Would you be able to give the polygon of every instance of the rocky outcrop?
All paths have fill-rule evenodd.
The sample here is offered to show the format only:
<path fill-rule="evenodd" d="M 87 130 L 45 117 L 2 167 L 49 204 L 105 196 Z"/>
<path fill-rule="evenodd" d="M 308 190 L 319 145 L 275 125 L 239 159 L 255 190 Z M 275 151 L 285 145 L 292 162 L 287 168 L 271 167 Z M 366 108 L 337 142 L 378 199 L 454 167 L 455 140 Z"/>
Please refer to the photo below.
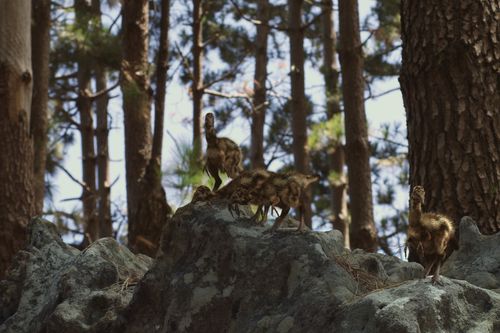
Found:
<path fill-rule="evenodd" d="M 111 238 L 104 238 L 94 243 L 82 252 L 62 242 L 54 224 L 36 219 L 29 224 L 29 246 L 24 250 L 19 252 L 14 261 L 13 266 L 6 280 L 0 281 L 0 332 L 26 333 L 41 332 L 104 332 L 110 329 L 111 325 L 115 322 L 118 312 L 128 305 L 133 293 L 133 287 L 152 263 L 152 259 L 144 256 L 136 256 Z"/>
<path fill-rule="evenodd" d="M 481 287 L 494 290 L 500 293 L 500 233 L 489 235 L 482 235 L 479 230 L 475 222 L 470 217 L 465 217 L 461 220 L 459 234 L 460 234 L 459 247 L 450 257 L 443 266 L 443 271 L 446 276 L 457 279 L 464 280 Z"/>
<path fill-rule="evenodd" d="M 447 332 L 492 333 L 500 332 L 500 295 L 488 290 L 482 289 L 464 281 L 454 280 L 441 276 L 440 285 L 434 285 L 427 279 L 422 279 L 409 281 L 396 287 L 389 287 L 369 294 L 354 301 L 342 305 L 336 312 L 331 332 L 362 333 L 380 332 L 422 333 Z"/>
<path fill-rule="evenodd" d="M 336 231 L 323 233 L 313 232 L 298 234 L 292 230 L 281 231 L 273 235 L 265 234 L 263 228 L 251 225 L 244 219 L 235 221 L 223 207 L 198 203 L 180 210 L 164 231 L 161 252 L 153 266 L 141 282 L 130 305 L 125 312 L 117 331 L 134 332 L 339 332 L 441 332 L 493 332 L 497 329 L 500 316 L 500 296 L 465 282 L 449 280 L 443 276 L 443 285 L 433 285 L 429 279 L 422 279 L 423 269 L 419 264 L 403 262 L 396 258 L 343 249 L 340 234 Z"/>
<path fill-rule="evenodd" d="M 99 240 L 81 252 L 63 243 L 52 224 L 35 219 L 29 226 L 30 242 L 26 250 L 20 252 L 7 279 L 0 283 L 0 332 L 279 332 L 500 332 L 500 294 L 463 281 L 451 279 L 452 269 L 441 278 L 441 284 L 433 285 L 429 278 L 423 279 L 423 266 L 380 254 L 371 254 L 343 249 L 340 233 L 336 231 L 296 233 L 292 227 L 273 234 L 266 233 L 267 229 L 247 222 L 252 213 L 243 207 L 241 219 L 234 219 L 228 212 L 224 203 L 208 203 L 198 202 L 179 209 L 163 231 L 160 252 L 154 262 L 148 257 L 134 255 L 111 239 Z M 469 248 L 479 260 L 473 261 L 450 257 L 456 264 L 446 264 L 459 270 L 469 269 L 496 274 L 494 262 L 500 245 L 489 238 L 481 238 L 483 245 Z M 466 236 L 472 227 L 466 219 L 461 228 L 461 242 L 477 244 L 477 239 Z"/>

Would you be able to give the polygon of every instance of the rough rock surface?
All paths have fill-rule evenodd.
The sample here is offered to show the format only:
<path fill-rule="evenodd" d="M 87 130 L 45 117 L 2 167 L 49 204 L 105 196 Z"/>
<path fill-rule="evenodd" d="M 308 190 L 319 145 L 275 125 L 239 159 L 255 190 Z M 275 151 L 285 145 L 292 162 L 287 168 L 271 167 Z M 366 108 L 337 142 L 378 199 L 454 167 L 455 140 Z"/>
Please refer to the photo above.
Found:
<path fill-rule="evenodd" d="M 325 233 L 313 232 L 298 234 L 292 231 L 282 231 L 272 235 L 263 233 L 264 228 L 253 226 L 243 219 L 235 222 L 224 208 L 198 203 L 181 208 L 164 231 L 161 252 L 150 271 L 144 276 L 116 331 L 136 332 L 371 332 L 496 332 L 500 327 L 500 295 L 462 281 L 455 281 L 442 277 L 443 285 L 433 285 L 429 279 L 422 279 L 423 269 L 419 264 L 402 262 L 396 258 L 342 249 L 339 232 L 335 231 Z"/>
<path fill-rule="evenodd" d="M 0 332 L 32 333 L 37 332 L 106 332 L 115 321 L 118 313 L 130 302 L 135 285 L 152 263 L 152 259 L 145 256 L 136 256 L 110 238 L 104 238 L 94 243 L 83 251 L 79 251 L 63 242 L 57 232 L 55 225 L 35 218 L 28 227 L 29 237 L 29 246 L 17 255 L 11 270 L 6 280 L 0 281 Z"/>
<path fill-rule="evenodd" d="M 0 332 L 266 332 L 395 332 L 500 332 L 500 295 L 493 291 L 443 276 L 439 285 L 433 285 L 429 278 L 422 279 L 423 267 L 384 255 L 344 250 L 338 231 L 295 233 L 294 228 L 271 234 L 264 233 L 268 229 L 248 223 L 251 212 L 244 208 L 242 218 L 234 220 L 222 203 L 207 204 L 201 202 L 180 208 L 163 231 L 161 249 L 154 263 L 147 257 L 134 255 L 111 239 L 101 239 L 81 252 L 63 243 L 52 224 L 36 219 L 30 225 L 29 246 L 17 256 L 13 269 L 6 280 L 0 282 Z M 461 226 L 462 243 L 471 260 L 458 256 L 449 266 L 465 272 L 487 272 L 494 275 L 498 272 L 498 243 L 493 236 L 480 236 L 467 219 Z"/>
<path fill-rule="evenodd" d="M 500 233 L 489 235 L 482 235 L 474 221 L 469 217 L 465 217 L 461 219 L 460 228 L 460 232 L 459 249 L 450 256 L 443 266 L 443 271 L 446 276 L 457 279 L 465 280 L 480 287 L 494 290 L 500 293 Z"/>

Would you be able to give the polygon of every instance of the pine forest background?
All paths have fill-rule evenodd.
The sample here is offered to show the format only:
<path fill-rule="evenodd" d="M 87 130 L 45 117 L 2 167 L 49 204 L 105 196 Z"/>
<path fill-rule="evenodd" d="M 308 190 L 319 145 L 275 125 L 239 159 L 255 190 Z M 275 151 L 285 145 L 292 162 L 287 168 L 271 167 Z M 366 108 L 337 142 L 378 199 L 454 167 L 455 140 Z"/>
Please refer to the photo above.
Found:
<path fill-rule="evenodd" d="M 213 185 L 203 170 L 204 134 L 202 130 L 205 113 L 214 112 L 217 134 L 231 138 L 243 148 L 245 169 L 263 167 L 275 171 L 296 170 L 321 176 L 308 197 L 306 223 L 321 231 L 336 228 L 343 232 L 345 245 L 402 257 L 408 216 L 409 184 L 420 184 L 431 187 L 429 209 L 442 209 L 454 219 L 468 213 L 478 220 L 482 230 L 491 233 L 499 228 L 498 101 L 499 46 L 498 41 L 498 9 L 480 0 L 480 5 L 467 1 L 458 9 L 450 2 L 422 1 L 418 5 L 398 0 L 291 0 L 287 1 L 271 0 L 122 0 L 32 0 L 31 57 L 33 72 L 30 132 L 33 137 L 33 199 L 28 210 L 55 222 L 66 241 L 83 248 L 99 237 L 112 236 L 139 252 L 155 255 L 160 230 L 177 208 L 188 203 L 197 185 Z M 485 149 L 474 146 L 476 157 L 490 156 L 488 163 L 464 168 L 464 161 L 456 168 L 457 155 L 439 152 L 442 145 L 471 152 L 466 145 L 454 147 L 451 140 L 457 132 L 459 142 L 470 119 L 475 119 L 475 131 L 484 127 Z M 473 17 L 474 29 L 463 28 L 456 37 L 447 31 L 443 19 L 456 22 L 461 15 L 448 15 L 450 8 Z M 467 77 L 466 73 L 483 73 L 470 65 L 477 59 L 487 74 Z M 435 38 L 424 22 L 443 32 Z M 452 126 L 450 130 L 446 114 L 453 114 L 458 111 Z M 433 86 L 431 76 L 451 84 Z M 477 37 L 476 30 L 489 32 L 490 39 Z M 425 115 L 426 110 L 441 112 L 437 118 Z M 428 53 L 419 55 L 417 39 Z M 483 16 L 484 27 L 477 24 L 477 16 Z M 440 138 L 441 129 L 453 135 Z M 469 182 L 470 171 L 480 175 Z M 412 15 L 420 11 L 436 15 Z M 476 109 L 488 111 L 477 117 Z M 407 134 L 407 125 L 415 130 Z"/>

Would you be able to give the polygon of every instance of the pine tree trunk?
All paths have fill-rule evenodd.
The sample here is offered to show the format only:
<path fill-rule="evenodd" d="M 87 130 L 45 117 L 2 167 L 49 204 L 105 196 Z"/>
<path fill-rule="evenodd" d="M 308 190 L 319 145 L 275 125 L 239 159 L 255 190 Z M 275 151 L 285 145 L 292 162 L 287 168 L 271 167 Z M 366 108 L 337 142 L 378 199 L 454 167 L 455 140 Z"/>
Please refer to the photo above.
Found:
<path fill-rule="evenodd" d="M 157 164 L 158 172 L 161 173 L 161 162 L 163 138 L 164 120 L 165 104 L 168 63 L 169 32 L 170 14 L 170 0 L 161 0 L 161 7 L 160 34 L 160 41 L 157 59 L 156 80 L 155 105 L 155 117 L 152 156 L 151 160 Z M 161 184 L 161 179 L 157 182 Z"/>
<path fill-rule="evenodd" d="M 126 166 L 127 178 L 127 197 L 129 217 L 129 247 L 135 251 L 154 256 L 159 245 L 161 231 L 166 221 L 169 210 L 165 197 L 165 193 L 161 185 L 161 176 L 159 163 L 161 162 L 161 147 L 154 148 L 155 156 L 152 161 L 153 140 L 151 132 L 150 89 L 148 70 L 148 0 L 136 1 L 126 0 L 123 9 L 124 30 L 123 37 L 124 57 L 122 65 L 122 89 L 124 98 Z M 162 34 L 162 41 L 166 40 L 166 35 Z M 155 124 L 155 129 L 161 128 L 159 124 Z M 161 122 L 161 114 L 157 119 Z M 164 6 L 161 15 L 165 13 Z"/>
<path fill-rule="evenodd" d="M 367 124 L 364 106 L 364 89 L 363 68 L 364 64 L 360 38 L 358 4 L 358 0 L 339 0 L 339 27 L 341 48 L 340 53 L 340 60 L 342 68 L 342 88 L 344 100 L 345 127 L 346 145 L 346 160 L 348 168 L 351 219 L 350 234 L 351 248 L 360 248 L 373 253 L 377 248 L 376 231 L 373 216 L 372 190 L 371 183 L 371 171 L 369 163 L 370 154 L 367 130 Z"/>
<path fill-rule="evenodd" d="M 28 222 L 35 214 L 35 200 L 33 178 L 33 145 L 30 134 L 30 114 L 32 93 L 31 50 L 31 0 L 12 1 L 8 0 L 0 0 L 0 143 L 0 208 L 0 278 L 3 278 L 14 254 L 23 247 L 26 239 L 26 226 Z"/>
<path fill-rule="evenodd" d="M 490 234 L 500 231 L 500 75 L 499 4 L 498 0 L 424 1 L 402 1 L 403 64 L 400 79 L 407 116 L 409 146 L 410 184 L 424 186 L 426 193 L 425 210 L 438 212 L 448 215 L 458 224 L 461 217 L 468 215 L 476 221 L 481 233 Z"/>
<path fill-rule="evenodd" d="M 85 231 L 84 246 L 98 239 L 99 235 L 99 222 L 97 218 L 96 181 L 96 160 L 94 142 L 94 130 L 91 95 L 91 61 L 90 57 L 85 49 L 78 49 L 79 56 L 77 76 L 78 84 L 78 91 L 77 106 L 80 117 L 80 125 L 82 160 L 82 179 L 85 186 L 82 190 L 82 197 L 83 215 L 85 223 Z M 83 31 L 87 31 L 91 14 L 91 5 L 85 0 L 75 0 L 75 13 L 76 23 Z"/>
<path fill-rule="evenodd" d="M 124 118 L 127 192 L 128 216 L 128 233 L 129 247 L 134 248 L 140 233 L 139 209 L 142 193 L 141 183 L 151 155 L 150 98 L 148 91 L 150 87 L 148 73 L 148 0 L 135 1 L 127 0 L 123 4 L 123 42 L 124 54 L 122 66 L 122 83 Z"/>
<path fill-rule="evenodd" d="M 108 137 L 109 133 L 108 118 L 108 103 L 109 99 L 108 94 L 104 94 L 96 99 L 96 118 L 97 126 L 96 130 L 97 158 L 98 192 L 98 203 L 99 237 L 111 237 L 113 233 L 111 214 L 111 208 L 109 170 L 109 156 Z M 95 73 L 96 91 L 104 91 L 107 87 L 107 75 L 105 70 L 97 64 Z"/>
<path fill-rule="evenodd" d="M 99 234 L 99 238 L 104 237 L 109 237 L 113 236 L 113 231 L 111 215 L 111 207 L 109 169 L 109 153 L 108 138 L 109 134 L 108 115 L 108 107 L 109 97 L 107 93 L 100 96 L 95 100 L 96 120 L 96 139 L 97 157 L 96 161 L 97 165 L 97 183 Z M 94 69 L 95 83 L 97 92 L 104 91 L 107 87 L 108 80 L 106 71 L 101 64 L 95 64 Z M 93 13 L 97 16 L 96 23 L 99 29 L 102 29 L 101 17 L 100 0 L 92 0 Z"/>
<path fill-rule="evenodd" d="M 324 51 L 324 61 L 322 71 L 324 76 L 326 93 L 327 119 L 330 120 L 335 117 L 342 117 L 340 106 L 339 70 L 335 55 L 336 51 L 336 34 L 333 15 L 333 0 L 326 0 L 322 8 L 325 13 L 322 18 L 322 28 Z M 332 226 L 343 233 L 344 239 L 344 247 L 350 248 L 349 233 L 349 228 L 346 197 L 346 185 L 344 171 L 344 152 L 341 138 L 336 138 L 334 145 L 329 153 L 329 171 L 335 173 L 336 182 L 331 185 L 331 196 Z"/>
<path fill-rule="evenodd" d="M 50 26 L 51 22 L 50 15 L 50 9 L 51 1 L 47 0 L 32 0 L 33 21 L 32 28 L 32 52 L 33 74 L 33 93 L 31 111 L 31 132 L 33 136 L 34 146 L 34 183 L 36 212 L 37 216 L 42 214 L 45 194 L 45 178 L 47 147 L 48 91 L 49 80 Z"/>
<path fill-rule="evenodd" d="M 309 160 L 307 146 L 307 118 L 305 102 L 304 50 L 303 44 L 304 38 L 304 32 L 302 26 L 301 19 L 303 0 L 288 0 L 289 19 L 290 58 L 291 62 L 290 66 L 291 84 L 291 99 L 292 121 L 293 145 L 294 163 L 297 171 L 303 173 L 309 173 Z M 302 202 L 302 209 L 304 222 L 310 228 L 312 228 L 311 190 L 306 190 L 303 195 Z"/>
<path fill-rule="evenodd" d="M 193 54 L 193 80 L 192 84 L 193 106 L 193 143 L 194 161 L 197 165 L 202 159 L 202 120 L 203 98 L 203 78 L 202 74 L 203 48 L 202 17 L 203 13 L 202 4 L 202 0 L 193 0 L 193 23 L 192 27 L 193 35 L 193 44 L 192 48 Z"/>
<path fill-rule="evenodd" d="M 254 89 L 252 117 L 251 132 L 251 164 L 253 169 L 261 168 L 265 168 L 264 155 L 264 127 L 267 107 L 266 94 L 267 67 L 268 61 L 267 48 L 268 42 L 269 28 L 268 24 L 269 20 L 269 0 L 259 0 L 257 4 L 257 18 L 261 23 L 257 27 L 255 46 L 256 51 L 255 56 Z"/>
<path fill-rule="evenodd" d="M 166 194 L 162 184 L 161 158 L 163 138 L 164 110 L 165 106 L 166 84 L 168 65 L 168 38 L 170 7 L 170 0 L 162 0 L 161 7 L 160 36 L 156 76 L 154 135 L 152 143 L 152 154 L 146 169 L 146 174 L 142 182 L 142 196 L 141 205 L 139 208 L 141 225 L 140 235 L 147 241 L 136 242 L 135 246 L 135 250 L 153 257 L 159 247 L 161 231 L 172 211 L 166 200 Z"/>

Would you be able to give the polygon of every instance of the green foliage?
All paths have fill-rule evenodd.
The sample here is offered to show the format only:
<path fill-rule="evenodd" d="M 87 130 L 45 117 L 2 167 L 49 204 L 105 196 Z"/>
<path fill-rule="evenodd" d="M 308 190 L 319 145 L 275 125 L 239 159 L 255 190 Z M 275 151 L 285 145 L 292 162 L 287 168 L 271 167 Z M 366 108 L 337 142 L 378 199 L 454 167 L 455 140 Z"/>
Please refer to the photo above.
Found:
<path fill-rule="evenodd" d="M 367 20 L 370 20 L 374 16 L 378 23 L 378 27 L 376 32 L 375 37 L 378 42 L 386 44 L 388 46 L 393 46 L 395 43 L 400 41 L 401 29 L 400 4 L 401 0 L 377 0 L 375 5 L 372 9 L 372 17 L 368 16 Z"/>
<path fill-rule="evenodd" d="M 119 37 L 110 33 L 105 27 L 95 27 L 92 29 L 87 28 L 74 23 L 67 23 L 55 29 L 56 37 L 53 43 L 51 57 L 51 63 L 66 66 L 79 62 L 86 61 L 92 61 L 110 69 L 117 70 L 120 68 L 121 54 L 121 41 Z"/>
<path fill-rule="evenodd" d="M 253 42 L 246 28 L 237 24 L 234 18 L 234 7 L 230 2 L 219 0 L 203 1 L 203 6 L 204 14 L 202 22 L 202 37 L 204 45 L 204 59 L 216 59 L 216 62 L 225 65 L 221 68 L 212 68 L 208 63 L 204 61 L 203 78 L 204 83 L 217 82 L 211 88 L 216 90 L 220 90 L 221 85 L 234 81 L 238 75 L 242 73 L 239 66 L 244 60 L 253 55 Z M 179 29 L 179 46 L 184 47 L 192 45 L 192 28 L 190 24 L 186 26 L 185 22 L 192 22 L 192 6 L 191 2 L 183 1 L 185 11 L 173 18 L 176 24 L 183 24 L 183 28 Z M 192 79 L 192 52 L 188 52 L 181 56 L 176 50 L 175 55 L 178 57 L 184 57 L 184 64 L 180 77 L 182 82 L 186 84 L 190 83 Z"/>
<path fill-rule="evenodd" d="M 328 120 L 319 122 L 312 125 L 311 129 L 309 133 L 308 140 L 307 144 L 310 151 L 326 150 L 331 151 L 336 144 L 341 141 L 344 134 L 344 127 L 341 114 L 337 114 Z"/>
<path fill-rule="evenodd" d="M 383 243 L 392 248 L 399 249 L 400 238 L 402 233 L 406 232 L 408 209 L 408 204 L 404 202 L 404 207 L 401 207 L 401 202 L 398 202 L 398 197 L 401 193 L 408 192 L 409 165 L 407 159 L 408 147 L 400 142 L 405 142 L 406 134 L 403 125 L 399 123 L 393 124 L 383 124 L 378 131 L 371 132 L 378 132 L 370 137 L 372 154 L 371 163 L 373 190 L 377 214 L 376 213 L 377 226 L 379 234 Z M 383 235 L 392 235 L 390 238 Z"/>
<path fill-rule="evenodd" d="M 169 133 L 170 137 L 175 141 L 175 152 L 170 165 L 165 172 L 167 180 L 166 181 L 168 186 L 176 190 L 179 194 L 179 198 L 184 202 L 193 190 L 193 189 L 200 185 L 206 185 L 212 188 L 214 180 L 208 176 L 204 170 L 204 166 L 202 161 L 198 161 L 196 157 L 191 143 L 184 141 L 179 141 L 176 139 Z"/>
<path fill-rule="evenodd" d="M 334 186 L 338 186 L 342 185 L 345 181 L 345 176 L 339 173 L 334 171 L 330 171 L 328 175 L 328 181 L 330 185 Z"/>
<path fill-rule="evenodd" d="M 370 81 L 388 76 L 394 76 L 399 75 L 400 65 L 400 57 L 398 52 L 401 45 L 400 10 L 400 0 L 377 0 L 372 10 L 371 14 L 366 17 L 364 24 L 364 29 L 370 32 L 373 36 L 370 45 L 367 49 L 365 61 L 365 70 L 372 76 Z"/>

